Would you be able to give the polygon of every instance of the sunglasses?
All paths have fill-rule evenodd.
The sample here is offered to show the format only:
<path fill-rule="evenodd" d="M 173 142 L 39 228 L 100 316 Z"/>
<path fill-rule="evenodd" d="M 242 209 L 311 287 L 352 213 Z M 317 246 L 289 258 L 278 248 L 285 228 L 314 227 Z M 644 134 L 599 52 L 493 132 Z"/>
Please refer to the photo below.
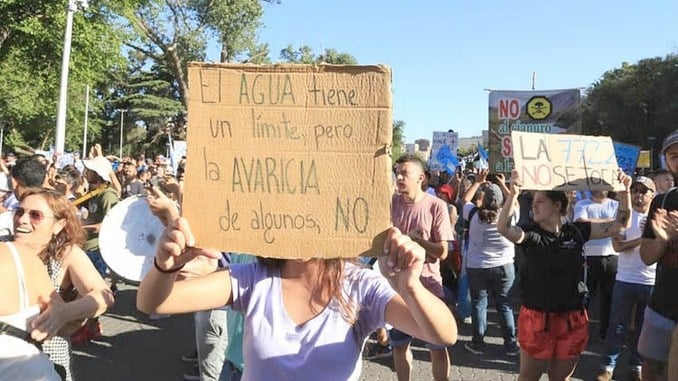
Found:
<path fill-rule="evenodd" d="M 21 207 L 14 208 L 14 216 L 17 218 L 21 218 L 27 212 L 30 220 L 34 224 L 38 224 L 42 222 L 46 218 L 57 218 L 54 216 L 46 216 L 43 212 L 39 210 L 35 210 L 31 209 L 27 210 Z"/>
<path fill-rule="evenodd" d="M 649 189 L 647 189 L 633 188 L 635 189 L 631 189 L 631 193 L 634 194 L 646 194 L 652 192 L 652 190 L 648 188 Z"/>

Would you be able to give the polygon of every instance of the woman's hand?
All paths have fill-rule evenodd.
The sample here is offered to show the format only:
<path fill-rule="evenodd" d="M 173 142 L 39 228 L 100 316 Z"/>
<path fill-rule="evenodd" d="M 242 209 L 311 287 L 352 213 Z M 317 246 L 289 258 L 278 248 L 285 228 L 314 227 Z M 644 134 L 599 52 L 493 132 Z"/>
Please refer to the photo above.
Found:
<path fill-rule="evenodd" d="M 408 290 L 421 285 L 420 279 L 426 254 L 424 248 L 412 240 L 408 235 L 402 234 L 399 229 L 393 227 L 389 229 L 387 237 L 384 243 L 383 251 L 384 255 L 379 258 L 379 264 L 382 274 L 384 274 L 394 288 L 398 291 Z"/>
<path fill-rule="evenodd" d="M 165 230 L 159 242 L 156 257 L 156 263 L 159 268 L 165 271 L 171 271 L 177 269 L 198 256 L 204 256 L 210 258 L 217 259 L 222 255 L 218 251 L 200 248 L 195 248 L 195 238 L 186 219 L 180 218 L 173 221 Z"/>
<path fill-rule="evenodd" d="M 156 186 L 153 186 L 148 189 L 148 195 L 146 200 L 152 213 L 162 221 L 163 225 L 168 226 L 176 219 L 180 217 L 179 211 L 175 203 L 170 198 L 165 195 L 165 193 Z"/>
<path fill-rule="evenodd" d="M 40 315 L 31 322 L 31 336 L 34 340 L 39 341 L 48 340 L 59 333 L 69 321 L 68 309 L 67 305 L 60 297 L 56 296 L 51 297 L 40 296 L 38 300 L 41 311 Z"/>
<path fill-rule="evenodd" d="M 519 195 L 522 189 L 522 185 L 523 185 L 522 181 L 520 178 L 518 171 L 514 170 L 511 173 L 511 187 L 510 189 L 511 195 Z"/>

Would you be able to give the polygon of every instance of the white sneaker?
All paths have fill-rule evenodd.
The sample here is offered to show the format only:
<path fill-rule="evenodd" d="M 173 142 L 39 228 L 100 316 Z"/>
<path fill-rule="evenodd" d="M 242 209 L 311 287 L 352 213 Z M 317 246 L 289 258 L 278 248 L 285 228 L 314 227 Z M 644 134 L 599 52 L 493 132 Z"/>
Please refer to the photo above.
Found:
<path fill-rule="evenodd" d="M 468 325 L 472 324 L 472 319 L 469 315 L 469 317 L 465 317 L 462 321 L 464 324 L 468 324 Z"/>

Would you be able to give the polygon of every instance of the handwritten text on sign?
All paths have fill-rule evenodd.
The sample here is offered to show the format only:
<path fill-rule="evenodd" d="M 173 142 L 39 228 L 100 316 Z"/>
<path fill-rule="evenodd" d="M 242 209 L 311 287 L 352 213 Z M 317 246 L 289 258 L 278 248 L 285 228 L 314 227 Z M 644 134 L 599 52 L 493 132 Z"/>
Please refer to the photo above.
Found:
<path fill-rule="evenodd" d="M 227 250 L 280 258 L 345 257 L 379 253 L 375 239 L 390 225 L 390 159 L 386 149 L 391 143 L 392 132 L 390 70 L 380 65 L 363 67 L 286 65 L 270 66 L 191 64 L 189 68 L 189 118 L 186 186 L 183 210 L 196 232 L 199 244 Z"/>
<path fill-rule="evenodd" d="M 515 164 L 525 189 L 540 190 L 567 190 L 571 189 L 588 190 L 624 190 L 623 186 L 618 180 L 618 167 L 612 142 L 609 137 L 574 135 L 532 133 L 512 131 L 511 135 L 512 139 Z"/>

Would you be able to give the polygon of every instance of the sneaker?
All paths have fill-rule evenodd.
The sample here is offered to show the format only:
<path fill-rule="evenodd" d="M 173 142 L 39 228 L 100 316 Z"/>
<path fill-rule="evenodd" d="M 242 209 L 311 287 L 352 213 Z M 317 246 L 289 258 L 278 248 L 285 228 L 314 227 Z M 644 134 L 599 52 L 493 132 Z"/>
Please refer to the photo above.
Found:
<path fill-rule="evenodd" d="M 471 325 L 472 323 L 472 319 L 470 316 L 468 317 L 463 318 L 462 322 L 465 324 Z"/>
<path fill-rule="evenodd" d="M 468 351 L 472 353 L 477 355 L 481 355 L 485 353 L 485 348 L 484 344 L 480 343 L 468 342 L 464 344 L 464 348 Z"/>
<path fill-rule="evenodd" d="M 512 343 L 514 344 L 508 346 L 506 349 L 506 355 L 510 357 L 515 357 L 519 355 L 520 354 L 520 350 L 519 346 L 515 343 Z"/>
<path fill-rule="evenodd" d="M 596 376 L 596 381 L 611 381 L 613 376 L 612 372 L 611 372 L 607 370 L 604 370 Z"/>
<path fill-rule="evenodd" d="M 372 343 L 368 342 L 364 350 L 363 355 L 364 359 L 369 360 L 386 357 L 390 356 L 392 352 L 392 348 L 389 344 L 385 346 L 377 343 Z"/>
<path fill-rule="evenodd" d="M 197 349 L 192 352 L 181 357 L 181 360 L 188 363 L 197 363 L 198 359 Z"/>

